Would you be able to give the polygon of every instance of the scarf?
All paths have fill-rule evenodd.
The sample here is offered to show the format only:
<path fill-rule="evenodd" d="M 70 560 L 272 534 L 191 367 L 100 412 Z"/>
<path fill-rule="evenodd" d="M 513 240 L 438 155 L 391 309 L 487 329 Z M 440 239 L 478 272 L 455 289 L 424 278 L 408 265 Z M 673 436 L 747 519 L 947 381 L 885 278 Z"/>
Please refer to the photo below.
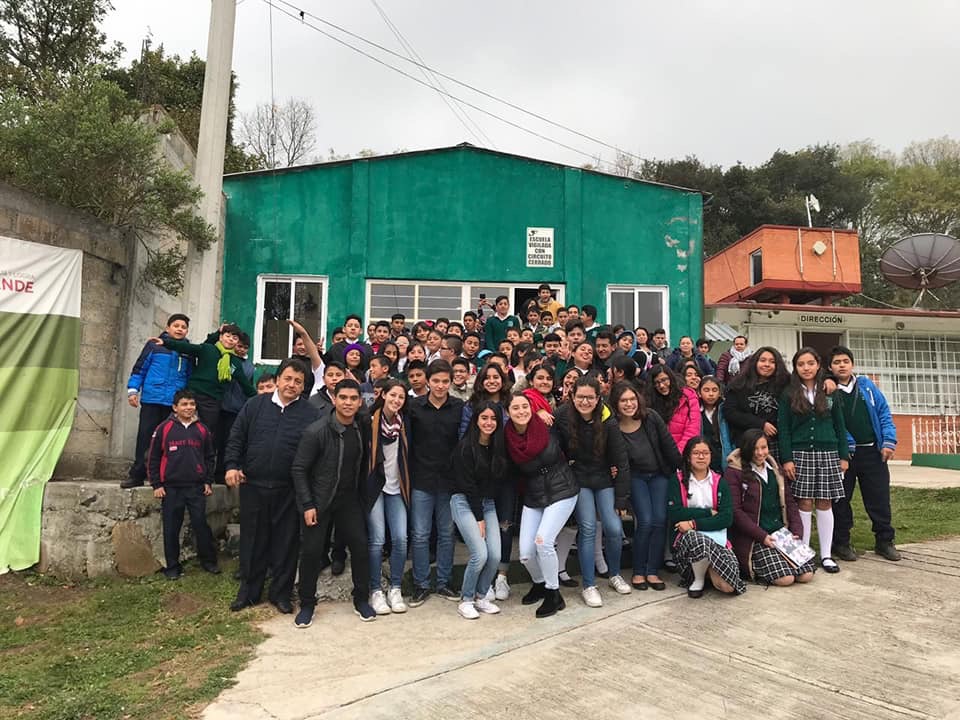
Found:
<path fill-rule="evenodd" d="M 735 348 L 731 347 L 729 351 L 732 356 L 728 365 L 728 374 L 732 376 L 738 374 L 740 370 L 740 366 L 742 362 L 752 355 L 753 351 L 748 347 L 741 351 L 736 350 Z"/>
<path fill-rule="evenodd" d="M 219 382 L 223 383 L 231 381 L 233 373 L 231 363 L 231 357 L 235 355 L 234 350 L 225 348 L 219 340 L 214 344 L 220 353 L 220 357 L 217 363 L 217 377 Z"/>
<path fill-rule="evenodd" d="M 549 440 L 549 430 L 545 423 L 534 412 L 524 434 L 518 433 L 512 422 L 507 422 L 505 428 L 505 442 L 511 458 L 517 464 L 522 465 L 534 459 L 547 447 Z"/>
<path fill-rule="evenodd" d="M 393 423 L 389 422 L 385 414 L 381 412 L 380 417 L 380 433 L 385 445 L 396 441 L 402 431 L 403 419 L 401 414 L 397 413 L 394 419 Z"/>

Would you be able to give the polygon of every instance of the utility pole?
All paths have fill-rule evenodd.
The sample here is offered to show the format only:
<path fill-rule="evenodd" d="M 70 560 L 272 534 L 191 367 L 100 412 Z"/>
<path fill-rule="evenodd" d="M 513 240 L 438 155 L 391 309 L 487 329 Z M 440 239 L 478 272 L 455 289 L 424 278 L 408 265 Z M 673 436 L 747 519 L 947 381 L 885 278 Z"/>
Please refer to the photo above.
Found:
<path fill-rule="evenodd" d="M 220 297 L 217 281 L 223 231 L 221 220 L 222 182 L 232 74 L 232 57 L 235 26 L 236 0 L 211 0 L 211 11 L 196 165 L 194 179 L 204 194 L 200 202 L 199 215 L 216 230 L 218 240 L 207 251 L 201 252 L 191 247 L 188 251 L 185 290 L 187 312 L 201 336 L 219 323 Z"/>

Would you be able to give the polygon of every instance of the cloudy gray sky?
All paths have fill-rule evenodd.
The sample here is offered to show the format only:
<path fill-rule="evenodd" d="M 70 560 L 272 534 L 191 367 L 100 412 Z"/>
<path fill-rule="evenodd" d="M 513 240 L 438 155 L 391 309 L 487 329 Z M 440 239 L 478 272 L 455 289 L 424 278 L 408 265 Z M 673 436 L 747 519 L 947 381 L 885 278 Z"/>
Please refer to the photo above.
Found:
<path fill-rule="evenodd" d="M 956 92 L 960 0 L 915 0 L 909 3 L 868 0 L 754 0 L 645 2 L 640 0 L 486 0 L 482 3 L 448 0 L 376 0 L 429 66 L 542 115 L 643 157 L 671 158 L 693 154 L 712 164 L 761 163 L 779 148 L 791 150 L 819 142 L 846 142 L 867 138 L 896 151 L 915 140 L 945 135 L 960 136 L 960 93 Z M 445 146 L 468 140 L 478 145 L 436 93 L 366 59 L 283 14 L 294 6 L 395 50 L 401 47 L 369 0 L 273 0 L 274 92 L 278 102 L 293 95 L 310 101 L 319 113 L 319 146 L 350 154 L 367 147 L 382 152 Z M 115 9 L 105 26 L 110 37 L 124 43 L 133 58 L 147 30 L 172 53 L 205 55 L 210 5 L 207 0 L 114 0 Z M 242 112 L 270 99 L 269 8 L 264 0 L 241 0 L 238 6 L 233 66 L 240 81 L 238 104 Z M 589 159 L 468 109 L 497 149 L 578 165 Z M 612 160 L 614 152 L 447 83 L 448 89 L 511 121 L 591 154 Z M 415 67 L 387 58 L 416 75 Z"/>

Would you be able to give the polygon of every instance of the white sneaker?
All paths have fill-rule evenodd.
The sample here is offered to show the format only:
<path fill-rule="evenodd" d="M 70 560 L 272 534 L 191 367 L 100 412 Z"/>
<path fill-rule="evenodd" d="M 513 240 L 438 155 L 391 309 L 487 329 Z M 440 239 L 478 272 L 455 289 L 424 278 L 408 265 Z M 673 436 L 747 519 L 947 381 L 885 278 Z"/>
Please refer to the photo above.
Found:
<path fill-rule="evenodd" d="M 480 617 L 474 602 L 470 601 L 461 601 L 458 606 L 458 613 L 463 617 L 470 620 L 477 619 Z"/>
<path fill-rule="evenodd" d="M 618 594 L 630 594 L 632 590 L 631 586 L 626 582 L 622 576 L 618 575 L 615 575 L 609 578 L 609 584 Z"/>
<path fill-rule="evenodd" d="M 404 601 L 401 589 L 397 587 L 393 587 L 388 590 L 387 599 L 390 609 L 394 613 L 405 613 L 407 610 L 407 606 Z"/>
<path fill-rule="evenodd" d="M 492 585 L 488 590 L 484 596 L 484 599 L 489 602 L 493 602 L 496 599 L 494 590 Z"/>
<path fill-rule="evenodd" d="M 589 607 L 597 608 L 602 607 L 603 603 L 602 598 L 596 586 L 591 586 L 583 589 L 582 594 L 583 599 L 586 605 Z"/>
<path fill-rule="evenodd" d="M 476 600 L 474 604 L 476 609 L 481 613 L 488 614 L 498 614 L 501 610 L 496 604 L 487 598 L 485 597 Z"/>
<path fill-rule="evenodd" d="M 504 601 L 508 599 L 510 594 L 510 588 L 506 576 L 498 573 L 494 585 L 495 600 Z"/>
<path fill-rule="evenodd" d="M 391 611 L 390 607 L 387 603 L 385 596 L 382 590 L 378 590 L 371 593 L 369 600 L 369 605 L 373 608 L 377 615 L 389 615 Z"/>

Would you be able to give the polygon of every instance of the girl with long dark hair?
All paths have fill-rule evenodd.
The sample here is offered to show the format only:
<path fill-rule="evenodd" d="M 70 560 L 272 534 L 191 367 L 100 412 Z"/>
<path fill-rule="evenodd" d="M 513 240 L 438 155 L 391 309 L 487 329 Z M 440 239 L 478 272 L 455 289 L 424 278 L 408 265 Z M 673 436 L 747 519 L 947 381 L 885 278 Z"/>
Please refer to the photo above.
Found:
<path fill-rule="evenodd" d="M 779 465 L 769 453 L 767 437 L 761 429 L 753 428 L 744 432 L 738 448 L 731 453 L 724 476 L 730 489 L 733 505 L 733 523 L 729 535 L 743 575 L 768 585 L 787 586 L 795 582 L 806 583 L 814 578 L 814 565 L 812 560 L 798 566 L 776 548 L 773 534 L 786 527 L 797 540 L 801 537 L 803 530 L 797 503 L 788 487 Z"/>
<path fill-rule="evenodd" d="M 401 586 L 407 554 L 407 522 L 410 494 L 407 435 L 402 411 L 407 397 L 405 388 L 397 379 L 385 380 L 381 394 L 374 404 L 370 419 L 370 445 L 368 471 L 364 494 L 368 525 L 368 547 L 371 592 L 370 603 L 378 615 L 404 612 L 408 609 L 402 597 Z M 381 585 L 382 553 L 385 542 L 387 527 L 389 527 L 391 546 L 389 565 L 390 584 L 385 597 Z"/>
<path fill-rule="evenodd" d="M 740 577 L 739 566 L 727 538 L 727 530 L 733 522 L 733 508 L 729 488 L 720 475 L 710 469 L 711 448 L 707 438 L 698 435 L 689 441 L 683 452 L 683 464 L 670 488 L 668 503 L 668 518 L 676 533 L 673 545 L 673 551 L 683 584 L 687 585 L 689 598 L 701 598 L 707 577 L 718 592 L 741 594 L 745 591 L 745 585 Z"/>
<path fill-rule="evenodd" d="M 656 412 L 648 409 L 643 395 L 630 383 L 621 381 L 613 385 L 609 402 L 618 419 L 619 428 L 625 440 L 631 476 L 630 496 L 635 524 L 632 548 L 634 569 L 631 584 L 639 590 L 666 590 L 666 585 L 658 574 L 663 560 L 666 532 L 668 480 L 681 465 L 681 456 L 664 422 Z"/>
<path fill-rule="evenodd" d="M 666 424 L 678 448 L 685 448 L 688 441 L 693 437 L 700 434 L 700 416 L 699 401 L 695 391 L 683 384 L 675 373 L 665 366 L 656 366 L 650 371 L 647 392 L 648 406 L 660 416 Z"/>
<path fill-rule="evenodd" d="M 753 428 L 762 430 L 767 439 L 770 455 L 779 461 L 778 436 L 778 412 L 780 397 L 789 382 L 790 376 L 779 351 L 772 347 L 766 346 L 760 348 L 742 363 L 740 371 L 727 387 L 724 415 L 730 427 L 732 441 L 738 445 L 746 430 Z"/>
<path fill-rule="evenodd" d="M 501 609 L 487 597 L 501 557 L 501 540 L 495 499 L 505 479 L 507 465 L 503 439 L 503 409 L 498 403 L 484 401 L 477 405 L 468 430 L 454 452 L 452 490 L 450 501 L 452 516 L 469 551 L 470 556 L 464 573 L 458 612 L 465 619 L 477 619 L 480 613 L 497 614 Z"/>
<path fill-rule="evenodd" d="M 803 543 L 809 544 L 815 502 L 821 566 L 829 573 L 839 572 L 839 567 L 831 556 L 834 522 L 832 501 L 844 498 L 843 478 L 849 464 L 849 453 L 845 421 L 841 406 L 826 395 L 822 386 L 820 357 L 814 349 L 804 346 L 793 357 L 793 370 L 788 388 L 780 399 L 778 423 L 783 471 L 792 483 L 792 491 L 798 502 L 803 531 Z"/>
<path fill-rule="evenodd" d="M 582 597 L 589 607 L 602 607 L 602 598 L 596 586 L 594 556 L 597 531 L 597 517 L 599 513 L 605 536 L 610 540 L 606 551 L 606 560 L 610 570 L 609 585 L 619 594 L 628 594 L 632 589 L 620 575 L 622 523 L 621 516 L 627 509 L 629 498 L 629 469 L 625 444 L 615 418 L 603 401 L 600 385 L 594 377 L 586 376 L 577 380 L 572 399 L 558 409 L 556 426 L 563 449 L 572 467 L 580 489 L 575 511 L 578 528 L 578 554 L 583 584 Z"/>

